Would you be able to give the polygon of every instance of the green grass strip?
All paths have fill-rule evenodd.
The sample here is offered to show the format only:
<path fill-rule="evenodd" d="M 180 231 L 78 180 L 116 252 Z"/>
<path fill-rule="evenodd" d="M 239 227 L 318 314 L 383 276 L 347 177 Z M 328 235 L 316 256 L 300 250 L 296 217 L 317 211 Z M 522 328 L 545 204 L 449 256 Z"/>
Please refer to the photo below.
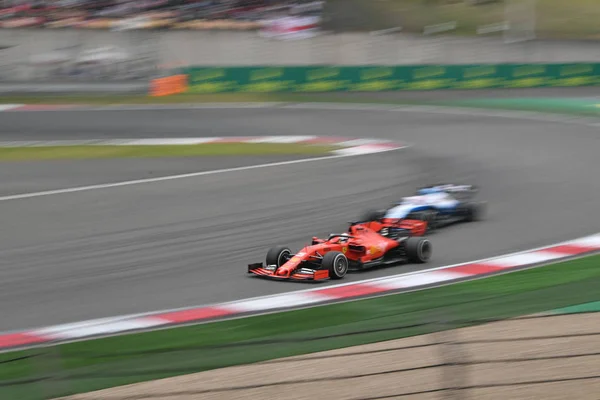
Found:
<path fill-rule="evenodd" d="M 287 144 L 269 143 L 210 143 L 208 144 L 186 145 L 148 145 L 114 146 L 108 145 L 88 146 L 84 145 L 68 146 L 20 147 L 0 147 L 0 161 L 16 161 L 82 159 L 133 158 L 182 157 L 215 156 L 241 156 L 264 155 L 318 155 L 325 154 L 339 148 L 334 146 L 320 145 Z"/>
<path fill-rule="evenodd" d="M 594 302 L 586 303 L 573 305 L 568 307 L 561 308 L 552 310 L 548 313 L 555 314 L 566 314 L 583 313 L 596 312 L 600 312 L 600 301 L 596 301 Z"/>
<path fill-rule="evenodd" d="M 486 99 L 451 100 L 437 103 L 441 105 L 486 109 L 499 109 L 521 111 L 570 114 L 568 115 L 596 116 L 600 115 L 600 101 L 596 101 L 592 99 L 566 98 L 501 98 L 497 99 L 490 98 Z"/>
<path fill-rule="evenodd" d="M 26 400 L 88 391 L 142 381 L 294 355 L 427 333 L 435 330 L 469 325 L 469 323 L 452 323 L 443 327 L 423 325 L 440 320 L 472 320 L 486 318 L 503 318 L 545 311 L 582 303 L 600 300 L 600 254 L 549 266 L 428 290 L 262 316 L 61 345 L 44 349 L 8 353 L 0 356 L 0 380 L 38 379 L 48 374 L 56 379 L 9 386 L 0 385 L 0 398 Z M 39 356 L 10 362 L 5 361 L 35 355 Z M 403 326 L 413 326 L 406 329 L 398 329 Z"/>

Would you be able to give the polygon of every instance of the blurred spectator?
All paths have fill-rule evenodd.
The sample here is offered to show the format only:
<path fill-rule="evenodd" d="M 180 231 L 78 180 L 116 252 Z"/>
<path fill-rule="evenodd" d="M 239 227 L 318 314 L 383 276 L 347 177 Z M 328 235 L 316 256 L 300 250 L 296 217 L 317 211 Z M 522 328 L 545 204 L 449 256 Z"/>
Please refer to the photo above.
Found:
<path fill-rule="evenodd" d="M 0 20 L 27 20 L 31 24 L 41 26 L 47 23 L 74 18 L 80 18 L 85 21 L 92 21 L 98 19 L 121 19 L 141 16 L 160 18 L 172 18 L 177 21 L 184 21 L 214 19 L 230 19 L 256 21 L 270 19 L 275 16 L 290 15 L 310 15 L 319 14 L 324 1 L 306 0 L 0 0 Z M 4 24 L 3 26 L 20 26 Z"/>

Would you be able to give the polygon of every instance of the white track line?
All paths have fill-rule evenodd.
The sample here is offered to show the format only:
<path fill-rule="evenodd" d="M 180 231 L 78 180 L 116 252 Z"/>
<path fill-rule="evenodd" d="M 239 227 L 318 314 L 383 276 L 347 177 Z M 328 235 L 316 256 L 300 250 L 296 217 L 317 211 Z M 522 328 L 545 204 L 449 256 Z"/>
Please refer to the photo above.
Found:
<path fill-rule="evenodd" d="M 103 189 L 149 183 L 182 179 L 203 176 L 240 171 L 244 171 L 256 169 L 297 164 L 318 161 L 322 161 L 362 155 L 362 153 L 357 154 L 339 154 L 328 156 L 303 159 L 270 163 L 214 170 L 167 176 L 134 180 L 112 183 L 76 187 L 37 192 L 19 194 L 0 197 L 0 201 L 7 201 L 31 198 L 55 195 Z M 401 147 L 379 150 L 378 153 L 385 152 L 394 151 L 411 147 L 404 143 Z M 363 153 L 366 155 L 371 153 Z"/>

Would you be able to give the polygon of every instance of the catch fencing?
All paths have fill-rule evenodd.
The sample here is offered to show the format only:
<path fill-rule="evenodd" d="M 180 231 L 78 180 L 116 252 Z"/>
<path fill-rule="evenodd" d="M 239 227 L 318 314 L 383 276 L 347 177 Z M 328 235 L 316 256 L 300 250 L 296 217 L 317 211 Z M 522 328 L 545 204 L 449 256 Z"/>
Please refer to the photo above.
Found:
<path fill-rule="evenodd" d="M 81 386 L 99 387 L 108 380 L 122 383 L 196 372 L 200 368 L 188 359 L 195 358 L 207 369 L 228 366 L 227 354 L 266 352 L 291 342 L 318 347 L 320 342 L 343 342 L 351 337 L 368 337 L 375 334 L 396 337 L 412 336 L 416 331 L 435 331 L 431 334 L 372 344 L 361 348 L 352 348 L 296 357 L 268 360 L 222 373 L 199 378 L 188 384 L 163 384 L 136 388 L 122 389 L 117 393 L 88 397 L 96 399 L 144 399 L 177 396 L 184 398 L 222 399 L 239 398 L 243 395 L 253 398 L 267 398 L 265 393 L 276 393 L 278 398 L 297 399 L 313 397 L 318 398 L 369 400 L 410 397 L 415 399 L 526 398 L 549 398 L 553 395 L 594 400 L 600 388 L 600 328 L 600 313 L 582 313 L 566 315 L 536 315 L 511 319 L 445 320 L 437 318 L 430 322 L 312 337 L 255 341 L 216 346 L 187 346 L 171 349 L 167 347 L 143 352 L 122 352 L 118 354 L 80 349 L 80 353 L 62 354 L 54 347 L 39 349 L 14 357 L 0 360 L 0 370 L 21 363 L 36 366 L 43 373 L 23 379 L 0 382 L 0 392 L 3 399 L 55 398 Z M 151 354 L 159 363 L 143 368 L 132 368 L 134 357 L 147 357 Z M 91 360 L 114 361 L 102 368 L 83 366 Z M 169 367 L 170 361 L 186 353 L 188 360 Z M 82 365 L 70 372 L 64 366 L 73 366 Z"/>

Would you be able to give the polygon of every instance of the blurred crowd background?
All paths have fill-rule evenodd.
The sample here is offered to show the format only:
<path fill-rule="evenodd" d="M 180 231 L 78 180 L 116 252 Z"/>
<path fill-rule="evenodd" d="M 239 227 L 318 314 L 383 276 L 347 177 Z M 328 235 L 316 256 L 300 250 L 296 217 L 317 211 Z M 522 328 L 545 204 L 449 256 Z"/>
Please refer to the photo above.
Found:
<path fill-rule="evenodd" d="M 295 36 L 313 36 L 321 24 L 324 1 L 314 0 L 0 0 L 0 81 L 38 81 L 109 80 L 116 81 L 147 79 L 157 74 L 159 70 L 181 64 L 181 56 L 170 52 L 171 43 L 161 43 L 160 31 L 225 31 L 259 33 L 261 38 L 277 36 L 286 33 Z M 195 50 L 182 48 L 191 38 L 169 38 L 181 54 Z"/>
<path fill-rule="evenodd" d="M 387 65 L 442 64 L 600 62 L 600 53 L 596 49 L 596 41 L 600 36 L 600 3 L 596 0 L 419 0 L 0 0 L 0 82 L 81 81 L 140 81 L 183 66 L 324 65 Z"/>
<path fill-rule="evenodd" d="M 1 0 L 0 16 L 3 28 L 32 27 L 51 27 L 56 28 L 75 27 L 106 28 L 117 27 L 128 19 L 135 18 L 131 23 L 136 23 L 141 28 L 195 28 L 189 21 L 224 20 L 255 22 L 284 16 L 319 15 L 325 2 L 312 0 Z M 235 28 L 235 24 L 230 24 L 230 28 Z"/>

